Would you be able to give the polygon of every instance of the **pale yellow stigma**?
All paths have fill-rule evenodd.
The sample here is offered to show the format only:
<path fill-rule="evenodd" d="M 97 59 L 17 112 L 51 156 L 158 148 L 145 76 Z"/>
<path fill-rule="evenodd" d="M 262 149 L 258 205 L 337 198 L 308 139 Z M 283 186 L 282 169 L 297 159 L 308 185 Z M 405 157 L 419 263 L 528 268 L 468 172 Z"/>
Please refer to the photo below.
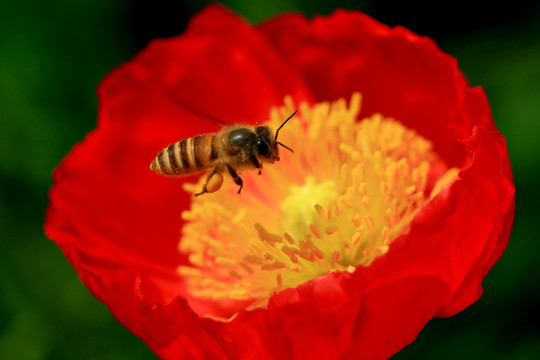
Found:
<path fill-rule="evenodd" d="M 292 287 L 333 271 L 353 272 L 357 266 L 369 266 L 375 258 L 386 253 L 392 241 L 409 230 L 409 224 L 420 208 L 436 194 L 426 188 L 429 168 L 438 158 L 431 148 L 431 143 L 394 120 L 377 115 L 358 121 L 361 98 L 359 94 L 353 94 L 349 107 L 343 99 L 332 104 L 320 103 L 312 107 L 302 104 L 298 115 L 280 131 L 280 141 L 294 149 L 295 153 L 282 153 L 280 161 L 263 169 L 263 174 L 258 176 L 256 171 L 241 174 L 245 185 L 241 196 L 232 181 L 227 178 L 221 191 L 194 199 L 191 210 L 181 214 L 186 221 L 179 247 L 181 252 L 188 253 L 192 266 L 181 266 L 178 271 L 185 278 L 192 296 L 213 301 L 241 300 L 248 308 L 265 307 L 270 295 L 287 287 Z M 272 111 L 270 124 L 274 129 L 295 109 L 289 97 L 284 107 Z M 432 188 L 437 191 L 455 179 L 456 169 L 452 169 Z M 186 186 L 189 191 L 196 191 L 202 184 Z"/>

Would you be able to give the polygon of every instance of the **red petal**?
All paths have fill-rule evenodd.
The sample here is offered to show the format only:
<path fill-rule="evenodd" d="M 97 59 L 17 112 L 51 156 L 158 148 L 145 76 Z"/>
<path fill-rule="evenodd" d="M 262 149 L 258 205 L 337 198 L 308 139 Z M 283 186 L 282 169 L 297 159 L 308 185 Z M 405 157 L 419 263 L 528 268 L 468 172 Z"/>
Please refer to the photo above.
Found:
<path fill-rule="evenodd" d="M 469 217 L 462 220 L 461 226 L 481 229 L 482 235 L 475 236 L 471 229 L 466 229 L 458 246 L 476 256 L 471 258 L 470 263 L 465 263 L 463 255 L 457 262 L 467 271 L 463 278 L 458 278 L 458 288 L 454 295 L 453 301 L 440 311 L 439 316 L 450 316 L 462 310 L 478 299 L 482 293 L 481 282 L 489 270 L 501 256 L 508 243 L 513 223 L 515 208 L 515 189 L 504 137 L 496 131 L 491 131 L 481 127 L 475 127 L 472 136 L 464 141 L 467 145 L 470 161 L 460 175 L 468 189 L 455 195 L 460 199 L 460 203 L 466 202 L 465 197 L 469 198 L 471 208 L 468 212 Z M 450 225 L 457 227 L 457 222 Z M 467 210 L 461 212 L 466 216 Z"/>
<path fill-rule="evenodd" d="M 289 63 L 303 75 L 319 101 L 333 100 L 342 97 L 348 99 L 353 92 L 359 91 L 364 95 L 361 116 L 369 116 L 376 113 L 395 118 L 434 142 L 435 150 L 452 166 L 462 166 L 465 154 L 455 139 L 468 136 L 474 125 L 485 125 L 493 129 L 491 115 L 482 113 L 487 109 L 482 102 L 486 99 L 481 89 L 471 89 L 459 70 L 455 59 L 441 52 L 431 39 L 419 36 L 401 27 L 392 29 L 358 12 L 347 12 L 339 10 L 327 17 L 316 17 L 310 22 L 300 15 L 291 15 L 278 17 L 261 26 L 260 30 Z"/>
<path fill-rule="evenodd" d="M 168 92 L 174 101 L 187 108 L 229 123 L 255 123 L 267 120 L 270 108 L 283 103 L 284 95 L 292 95 L 297 102 L 305 101 L 312 102 L 312 94 L 297 72 L 293 71 L 269 45 L 264 38 L 250 27 L 246 22 L 219 5 L 214 5 L 208 7 L 191 21 L 185 35 L 175 40 L 178 44 L 174 48 L 178 51 L 172 55 L 166 54 L 169 63 L 166 67 L 168 80 L 172 85 Z M 162 42 L 155 42 L 151 45 L 157 48 L 171 48 L 170 44 Z M 185 49 L 191 50 L 186 53 Z"/>
<path fill-rule="evenodd" d="M 242 359 L 263 358 L 298 359 L 313 358 L 336 359 L 350 347 L 355 315 L 361 300 L 352 287 L 350 279 L 340 273 L 336 273 L 315 279 L 294 289 L 288 289 L 272 297 L 267 311 L 260 310 L 248 312 L 242 312 L 229 323 L 224 325 L 224 331 L 234 342 Z"/>
<path fill-rule="evenodd" d="M 356 317 L 351 348 L 349 352 L 351 358 L 362 359 L 387 359 L 413 341 L 416 337 L 419 329 L 423 328 L 428 321 L 435 315 L 441 303 L 448 301 L 449 297 L 449 289 L 440 278 L 432 277 L 418 277 L 410 276 L 387 283 L 382 283 L 363 296 L 363 303 Z"/>

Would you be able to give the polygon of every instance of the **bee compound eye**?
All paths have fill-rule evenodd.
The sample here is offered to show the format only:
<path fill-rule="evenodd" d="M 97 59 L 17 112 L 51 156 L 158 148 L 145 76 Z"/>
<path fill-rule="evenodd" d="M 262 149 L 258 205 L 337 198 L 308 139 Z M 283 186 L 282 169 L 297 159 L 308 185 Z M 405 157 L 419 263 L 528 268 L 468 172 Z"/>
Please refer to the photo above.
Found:
<path fill-rule="evenodd" d="M 263 156 L 268 155 L 270 149 L 268 145 L 264 139 L 259 139 L 257 142 L 256 147 L 257 145 L 257 152 L 261 155 Z"/>

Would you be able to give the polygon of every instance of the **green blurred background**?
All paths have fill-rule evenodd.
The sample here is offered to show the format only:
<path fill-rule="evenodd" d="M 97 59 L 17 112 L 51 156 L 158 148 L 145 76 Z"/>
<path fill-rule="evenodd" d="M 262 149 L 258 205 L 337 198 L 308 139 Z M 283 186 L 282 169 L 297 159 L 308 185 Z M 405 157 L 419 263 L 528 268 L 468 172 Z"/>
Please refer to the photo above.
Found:
<path fill-rule="evenodd" d="M 74 144 L 95 127 L 97 103 L 94 89 L 110 69 L 130 58 L 152 38 L 171 36 L 182 32 L 188 18 L 205 5 L 206 1 L 76 0 L 0 2 L 0 359 L 155 359 L 144 343 L 115 321 L 106 307 L 91 296 L 57 247 L 43 235 L 43 220 L 52 171 Z M 517 211 L 514 229 L 507 252 L 484 280 L 484 294 L 478 302 L 453 318 L 432 320 L 413 344 L 397 355 L 395 359 L 451 359 L 455 358 L 532 359 L 540 355 L 540 268 L 538 258 L 540 245 L 536 224 L 540 195 L 538 190 L 540 126 L 540 7 L 537 2 L 517 1 L 474 8 L 471 1 L 421 3 L 400 1 L 277 1 L 263 5 L 247 0 L 229 0 L 227 5 L 255 24 L 282 11 L 296 10 L 308 15 L 328 14 L 338 7 L 361 10 L 390 25 L 401 24 L 420 34 L 434 38 L 444 51 L 458 58 L 460 67 L 473 85 L 481 85 L 488 94 L 497 126 L 507 139 L 517 187 Z"/>

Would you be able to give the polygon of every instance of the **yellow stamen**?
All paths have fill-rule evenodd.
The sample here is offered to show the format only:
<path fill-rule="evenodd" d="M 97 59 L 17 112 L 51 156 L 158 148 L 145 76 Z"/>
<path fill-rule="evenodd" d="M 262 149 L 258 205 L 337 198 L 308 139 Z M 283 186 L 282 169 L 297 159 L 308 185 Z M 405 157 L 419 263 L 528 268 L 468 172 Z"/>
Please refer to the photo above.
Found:
<path fill-rule="evenodd" d="M 180 266 L 179 271 L 185 278 L 192 296 L 212 300 L 240 300 L 252 304 L 246 308 L 265 307 L 269 295 L 288 287 L 292 287 L 333 271 L 354 272 L 358 266 L 369 266 L 376 258 L 385 254 L 394 239 L 408 231 L 410 222 L 421 207 L 457 176 L 457 169 L 451 169 L 441 177 L 432 189 L 426 189 L 430 166 L 438 160 L 428 141 L 394 120 L 377 114 L 358 122 L 361 98 L 359 94 L 354 94 L 348 107 L 344 100 L 311 106 L 301 103 L 299 114 L 280 131 L 280 140 L 296 152 L 281 154 L 281 161 L 265 167 L 261 176 L 257 176 L 257 171 L 243 173 L 244 188 L 240 197 L 233 181 L 225 181 L 221 190 L 195 199 L 190 210 L 182 213 L 185 223 L 179 250 L 190 255 L 191 266 Z M 275 129 L 295 108 L 290 98 L 286 98 L 284 107 L 272 109 L 270 125 Z M 200 189 L 204 178 L 197 186 L 189 185 L 185 189 Z"/>

